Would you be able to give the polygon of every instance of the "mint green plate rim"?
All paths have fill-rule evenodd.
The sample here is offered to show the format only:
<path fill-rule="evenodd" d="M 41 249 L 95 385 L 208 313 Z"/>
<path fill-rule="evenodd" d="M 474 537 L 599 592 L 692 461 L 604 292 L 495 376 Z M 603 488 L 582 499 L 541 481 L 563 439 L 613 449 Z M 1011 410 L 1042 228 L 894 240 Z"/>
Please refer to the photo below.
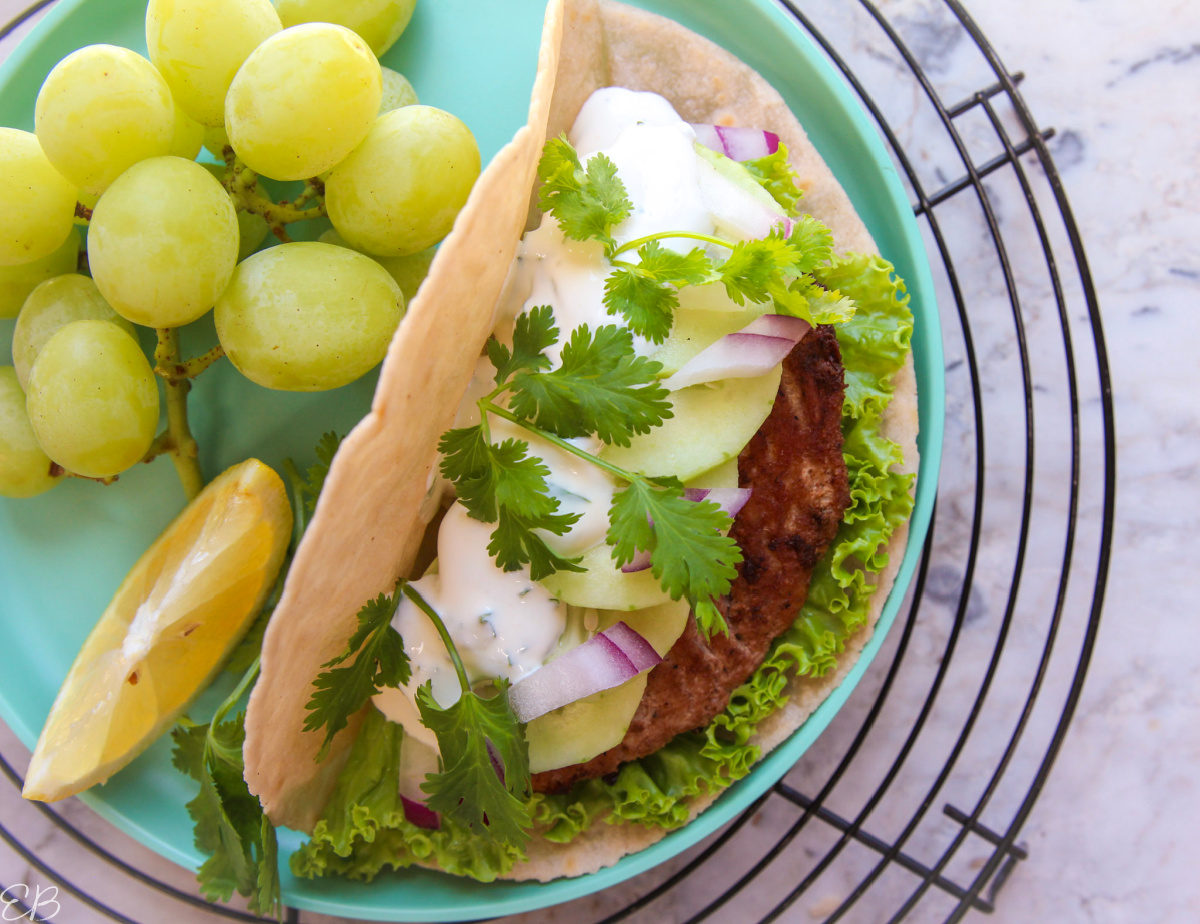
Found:
<path fill-rule="evenodd" d="M 416 922 L 477 919 L 519 913 L 575 899 L 620 883 L 681 853 L 728 823 L 783 777 L 832 720 L 868 668 L 895 619 L 922 551 L 933 507 L 941 453 L 945 396 L 941 338 L 933 282 L 919 228 L 903 185 L 871 121 L 848 86 L 790 15 L 770 0 L 732 0 L 700 4 L 683 0 L 641 0 L 638 5 L 669 16 L 724 46 L 760 71 L 783 95 L 846 190 L 881 249 L 907 283 L 916 320 L 913 343 L 919 394 L 919 477 L 907 548 L 895 583 L 874 634 L 849 674 L 796 733 L 759 763 L 751 775 L 725 792 L 711 808 L 683 829 L 595 874 L 547 883 L 476 883 L 418 869 L 385 875 L 369 886 L 340 880 L 303 881 L 282 870 L 285 902 L 300 909 L 371 920 Z M 422 54 L 421 37 L 462 28 L 462 14 L 486 20 L 486 27 L 474 29 L 459 61 L 474 60 L 480 50 L 534 48 L 542 4 L 537 0 L 423 0 L 410 31 L 383 61 L 402 69 Z M 129 776 L 174 772 L 161 742 L 107 786 L 80 795 L 80 799 L 127 834 L 176 863 L 195 870 L 201 859 L 188 838 L 180 838 L 178 824 L 168 837 L 147 822 L 145 804 L 134 814 L 131 800 L 147 797 Z M 94 9 L 112 0 L 63 0 L 47 14 L 0 67 L 0 99 L 15 81 L 44 65 L 35 63 L 52 36 L 70 27 L 82 8 Z M 33 744 L 46 713 L 31 706 L 17 675 L 0 672 L 0 715 L 27 747 Z M 499 114 L 489 122 L 486 114 L 469 121 L 487 158 L 521 121 Z M 418 74 L 409 73 L 424 101 L 456 111 L 453 84 L 440 79 L 430 70 L 433 98 L 428 98 Z M 341 403 L 364 412 L 369 390 L 352 389 Z M 532 84 L 532 66 L 514 66 L 509 84 Z M 0 559 L 19 540 L 0 525 Z M 284 831 L 280 850 L 284 856 L 299 843 L 299 835 Z M 35 616 L 7 605 L 0 617 L 5 621 Z M 150 809 L 177 815 L 180 805 L 171 801 Z M 413 67 L 442 67 L 431 52 Z M 117 39 L 88 33 L 77 44 Z M 144 52 L 144 45 L 126 30 L 125 43 Z M 164 494 L 171 485 L 158 478 L 149 489 Z M 516 111 L 522 117 L 528 91 Z"/>

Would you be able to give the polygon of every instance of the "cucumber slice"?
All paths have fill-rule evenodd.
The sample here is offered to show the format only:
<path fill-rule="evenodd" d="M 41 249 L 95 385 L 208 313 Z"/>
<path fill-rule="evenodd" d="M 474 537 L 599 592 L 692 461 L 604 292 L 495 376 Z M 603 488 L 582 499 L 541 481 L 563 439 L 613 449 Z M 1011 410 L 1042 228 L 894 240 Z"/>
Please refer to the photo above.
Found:
<path fill-rule="evenodd" d="M 621 685 L 586 697 L 535 719 L 526 726 L 531 772 L 536 773 L 584 762 L 616 746 L 624 737 L 644 693 L 649 672 L 644 672 Z M 674 601 L 631 613 L 610 610 L 599 613 L 601 629 L 622 621 L 645 637 L 663 657 L 685 629 L 690 611 L 686 601 Z"/>
<path fill-rule="evenodd" d="M 624 736 L 641 700 L 647 681 L 648 673 L 643 673 L 618 686 L 583 698 L 533 720 L 526 727 L 531 772 L 536 773 L 584 762 L 619 744 Z"/>
<path fill-rule="evenodd" d="M 573 606 L 626 612 L 659 605 L 671 600 L 649 569 L 630 573 L 622 573 L 611 558 L 611 546 L 602 544 L 594 547 L 583 554 L 580 565 L 588 570 L 581 573 L 558 571 L 541 582 L 557 599 Z"/>
<path fill-rule="evenodd" d="M 717 234 L 729 240 L 737 241 L 763 238 L 781 221 L 786 217 L 778 204 L 748 173 L 741 165 L 701 148 L 697 177 L 702 200 L 705 208 L 713 220 Z"/>
<path fill-rule="evenodd" d="M 781 208 L 771 195 L 750 173 L 742 163 L 733 160 L 722 153 L 696 142 L 695 147 L 696 153 L 719 173 L 739 187 L 741 191 L 765 207 L 784 217 Z"/>
<path fill-rule="evenodd" d="M 738 459 L 734 457 L 714 468 L 700 474 L 686 483 L 685 488 L 739 488 L 739 482 Z"/>
<path fill-rule="evenodd" d="M 622 620 L 645 638 L 663 658 L 685 630 L 690 612 L 690 607 L 686 600 L 678 600 L 632 612 L 602 611 L 599 615 L 600 628 L 607 628 Z"/>
<path fill-rule="evenodd" d="M 690 387 L 671 393 L 674 416 L 645 435 L 634 437 L 629 447 L 607 445 L 600 454 L 603 459 L 626 470 L 652 476 L 673 475 L 686 481 L 737 456 L 768 416 L 774 403 L 781 376 L 781 366 L 777 366 L 769 374 L 752 378 L 730 379 Z"/>
<path fill-rule="evenodd" d="M 687 362 L 703 350 L 725 336 L 740 330 L 754 321 L 763 313 L 764 306 L 751 304 L 732 312 L 699 310 L 695 311 L 680 309 L 676 310 L 671 333 L 658 350 L 649 358 L 663 365 L 662 378 L 674 374 Z M 685 287 L 680 293 L 689 291 L 689 287 Z"/>
<path fill-rule="evenodd" d="M 758 303 L 738 304 L 730 298 L 724 284 L 720 282 L 712 282 L 699 285 L 686 285 L 677 290 L 680 306 L 683 310 L 728 313 L 739 313 L 752 309 L 756 316 L 771 308 L 771 304 L 766 302 Z"/>

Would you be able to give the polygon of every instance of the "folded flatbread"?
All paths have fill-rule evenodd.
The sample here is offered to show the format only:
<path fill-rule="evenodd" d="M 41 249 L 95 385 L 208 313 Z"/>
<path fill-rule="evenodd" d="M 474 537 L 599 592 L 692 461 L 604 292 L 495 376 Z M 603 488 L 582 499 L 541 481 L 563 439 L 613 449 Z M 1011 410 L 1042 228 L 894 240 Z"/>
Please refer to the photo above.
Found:
<path fill-rule="evenodd" d="M 690 122 L 767 128 L 781 136 L 804 190 L 803 208 L 832 229 L 837 252 L 876 252 L 875 245 L 847 197 L 779 95 L 761 76 L 728 52 L 670 20 L 608 0 L 550 0 L 528 121 L 482 174 L 390 346 L 370 412 L 348 436 L 337 455 L 264 640 L 261 676 L 252 694 L 246 721 L 246 779 L 275 823 L 311 832 L 344 764 L 362 717 L 336 737 L 328 759 L 314 762 L 323 734 L 302 732 L 311 685 L 322 664 L 344 651 L 363 601 L 392 589 L 397 578 L 409 572 L 427 524 L 421 510 L 434 468 L 438 438 L 450 425 L 491 327 L 493 311 L 535 198 L 536 166 L 545 140 L 569 129 L 585 99 L 596 89 L 612 85 L 660 93 Z M 663 829 L 600 822 L 565 846 L 534 838 L 528 860 L 511 871 L 511 878 L 545 880 L 595 871 L 663 837 Z M 845 676 L 873 631 L 902 558 L 908 528 L 900 527 L 889 544 L 890 565 L 879 575 L 867 626 L 850 638 L 835 670 L 820 678 L 796 678 L 787 705 L 761 724 L 754 739 L 764 754 L 794 732 Z M 910 359 L 894 379 L 895 393 L 883 419 L 884 434 L 902 447 L 906 471 L 916 472 L 917 388 Z M 694 800 L 693 817 L 717 798 L 713 795 Z"/>

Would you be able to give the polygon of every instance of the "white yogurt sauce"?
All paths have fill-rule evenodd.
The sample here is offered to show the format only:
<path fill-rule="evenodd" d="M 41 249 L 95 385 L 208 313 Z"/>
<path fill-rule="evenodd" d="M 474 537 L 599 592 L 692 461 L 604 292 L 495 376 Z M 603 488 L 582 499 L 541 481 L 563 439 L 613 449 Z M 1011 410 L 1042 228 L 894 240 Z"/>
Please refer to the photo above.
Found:
<path fill-rule="evenodd" d="M 502 677 L 515 681 L 541 666 L 555 649 L 566 626 L 566 608 L 530 577 L 528 569 L 504 573 L 486 551 L 494 525 L 474 521 L 457 502 L 447 512 L 438 536 L 439 573 L 412 583 L 448 626 L 472 682 Z M 694 132 L 660 95 L 607 87 L 594 93 L 584 105 L 569 136 L 583 162 L 601 149 L 616 165 L 633 206 L 630 216 L 612 231 L 619 243 L 668 230 L 713 234 L 714 224 L 700 193 Z M 578 325 L 624 324 L 624 318 L 608 314 L 603 304 L 604 281 L 610 271 L 601 243 L 567 241 L 551 215 L 523 239 L 496 320 L 496 336 L 510 343 L 514 314 L 539 305 L 551 305 L 559 332 L 559 344 L 548 352 L 554 367 L 561 362 L 561 348 Z M 615 483 L 604 471 L 504 420 L 492 417 L 488 422 L 493 443 L 512 437 L 525 440 L 550 469 L 549 488 L 560 501 L 559 511 L 581 513 L 581 520 L 563 538 L 542 532 L 546 544 L 561 555 L 574 556 L 603 541 Z M 412 703 L 418 686 L 430 680 L 435 699 L 445 707 L 459 699 L 460 685 L 447 652 L 429 619 L 405 598 L 393 619 L 411 659 L 412 679 L 402 691 L 386 690 L 373 700 L 381 711 L 424 742 L 437 746 L 432 733 L 420 724 Z M 493 388 L 494 367 L 482 358 L 455 423 L 467 427 L 480 421 L 475 401 Z M 661 242 L 684 252 L 698 245 L 693 239 Z M 594 453 L 601 445 L 594 437 L 571 441 Z M 646 356 L 656 347 L 635 335 L 635 350 Z"/>
<path fill-rule="evenodd" d="M 566 625 L 566 606 L 552 598 L 548 590 L 531 579 L 528 569 L 506 572 L 497 567 L 486 549 L 494 526 L 470 518 L 461 504 L 453 503 L 445 515 L 438 536 L 438 571 L 411 584 L 438 614 L 455 642 L 470 682 L 501 677 L 514 681 L 540 667 L 555 647 Z M 415 700 L 417 688 L 430 680 L 435 700 L 444 707 L 458 700 L 462 689 L 449 654 L 430 619 L 407 598 L 402 599 L 391 624 L 402 635 L 413 673 L 399 698 L 392 690 L 375 697 L 375 704 L 391 720 L 401 723 L 418 737 L 436 744 L 431 733 L 416 721 L 416 711 L 397 699 Z"/>

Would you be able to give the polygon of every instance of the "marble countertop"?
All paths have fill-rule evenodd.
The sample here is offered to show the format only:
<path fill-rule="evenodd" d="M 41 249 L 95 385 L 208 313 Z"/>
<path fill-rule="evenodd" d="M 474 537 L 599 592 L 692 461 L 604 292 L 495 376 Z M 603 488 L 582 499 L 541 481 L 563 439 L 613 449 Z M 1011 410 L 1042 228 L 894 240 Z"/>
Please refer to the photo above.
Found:
<path fill-rule="evenodd" d="M 1009 70 L 1027 74 L 1020 89 L 1040 127 L 1056 130 L 1048 142 L 1085 245 L 1103 319 L 1117 423 L 1118 502 L 1106 603 L 1086 685 L 1057 762 L 1017 840 L 1029 858 L 1016 864 L 994 898 L 997 923 L 1182 924 L 1200 919 L 1200 783 L 1200 627 L 1188 602 L 1200 586 L 1186 550 L 1200 531 L 1200 374 L 1200 127 L 1195 100 L 1200 80 L 1200 3 L 1170 0 L 1138 5 L 1122 0 L 975 0 L 968 9 Z M 948 278 L 934 259 L 946 339 L 948 410 L 933 564 L 897 681 L 868 743 L 827 805 L 851 818 L 885 773 L 953 640 L 955 647 L 940 698 L 908 764 L 863 828 L 886 842 L 897 837 L 949 752 L 1005 622 L 1021 500 L 1023 424 L 1006 281 L 977 199 L 958 197 L 937 209 L 969 307 L 988 431 L 986 514 L 975 581 L 955 630 L 972 511 L 974 428 L 967 364 Z M 1039 418 L 1031 536 L 1021 591 L 987 705 L 929 817 L 905 844 L 905 855 L 929 864 L 958 829 L 941 806 L 973 807 L 999 760 L 1043 647 L 1061 561 L 1070 450 L 1061 334 L 1037 236 L 1012 172 L 1001 168 L 984 181 L 1021 295 Z M 985 824 L 1007 826 L 1050 740 L 1079 654 L 1099 548 L 1103 463 L 1095 355 L 1072 253 L 1040 170 L 1025 158 L 1063 273 L 1070 328 L 1079 362 L 1082 458 L 1076 564 L 1045 688 L 1005 777 L 982 816 Z M 933 117 L 887 41 L 853 3 L 813 0 L 800 4 L 856 63 L 929 191 L 953 182 L 963 168 L 931 128 Z M 34 852 L 133 921 L 205 921 L 210 917 L 123 877 L 49 825 L 7 785 L 0 785 L 0 822 Z M 991 82 L 971 41 L 941 0 L 887 0 L 880 4 L 947 102 L 963 98 Z M 810 796 L 848 749 L 898 652 L 898 630 L 847 707 L 788 780 Z M 748 894 L 718 912 L 714 920 L 758 920 L 836 840 L 833 828 L 812 824 Z M 781 915 L 790 922 L 825 920 L 878 858 L 857 844 Z M 73 799 L 60 808 L 68 821 L 133 866 L 189 892 L 191 876 L 117 832 Z M 842 920 L 887 921 L 918 881 L 893 866 Z M 756 818 L 734 842 L 746 865 L 776 840 L 799 813 L 785 806 Z M 645 890 L 648 879 L 576 905 L 528 916 L 529 922 L 591 920 Z M 998 152 L 995 131 L 977 107 L 957 124 L 979 164 Z M 968 883 L 991 854 L 973 834 L 943 873 L 952 882 Z M 719 882 L 652 907 L 637 920 L 679 920 Z M 0 845 L 0 883 L 38 883 L 26 858 Z M 84 924 L 112 919 L 64 894 L 57 921 Z M 934 895 L 905 920 L 944 920 L 953 904 Z M 3 730 L 0 750 L 21 768 L 28 754 Z M 997 101 L 997 119 L 1019 141 L 1019 126 L 1010 108 Z M 26 0 L 0 0 L 0 23 L 27 7 Z M 2 60 L 27 28 L 0 42 Z"/>

